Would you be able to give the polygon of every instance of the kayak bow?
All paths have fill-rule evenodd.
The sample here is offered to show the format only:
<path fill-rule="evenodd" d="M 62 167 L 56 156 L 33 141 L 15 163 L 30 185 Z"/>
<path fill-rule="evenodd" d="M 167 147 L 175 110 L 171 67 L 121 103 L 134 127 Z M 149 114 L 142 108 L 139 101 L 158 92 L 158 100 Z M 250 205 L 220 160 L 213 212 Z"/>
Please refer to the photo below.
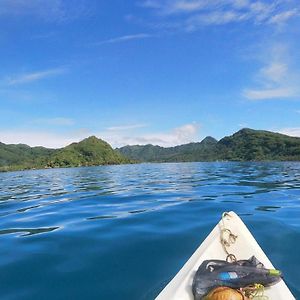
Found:
<path fill-rule="evenodd" d="M 224 218 L 219 222 L 208 236 L 173 279 L 169 283 L 156 298 L 156 300 L 194 300 L 192 289 L 193 279 L 199 267 L 205 260 L 216 259 L 222 260 L 226 259 L 227 255 L 221 242 L 221 229 L 224 224 L 226 220 L 226 228 L 237 236 L 235 242 L 230 246 L 230 250 L 237 259 L 248 259 L 254 255 L 266 268 L 273 270 L 275 269 L 270 261 L 250 232 L 242 221 L 233 211 L 224 215 Z M 274 285 L 265 289 L 265 295 L 271 300 L 293 300 L 295 299 L 283 280 Z"/>

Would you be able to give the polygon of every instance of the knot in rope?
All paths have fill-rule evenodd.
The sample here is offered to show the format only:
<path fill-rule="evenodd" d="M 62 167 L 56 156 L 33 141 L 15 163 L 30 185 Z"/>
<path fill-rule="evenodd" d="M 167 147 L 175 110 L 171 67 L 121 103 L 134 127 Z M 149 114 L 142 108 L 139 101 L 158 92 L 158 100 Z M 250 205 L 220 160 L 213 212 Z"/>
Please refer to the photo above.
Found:
<path fill-rule="evenodd" d="M 245 296 L 246 297 L 252 300 L 267 300 L 269 299 L 268 296 L 264 295 L 264 289 L 265 289 L 263 285 L 261 284 L 254 284 L 254 285 L 246 287 L 241 289 L 241 291 Z"/>
<path fill-rule="evenodd" d="M 229 213 L 225 212 L 222 215 L 222 223 L 221 228 L 220 241 L 226 254 L 227 254 L 226 261 L 230 262 L 234 262 L 238 260 L 237 259 L 235 255 L 229 252 L 227 248 L 228 248 L 233 244 L 235 243 L 238 236 L 232 233 L 232 231 L 225 226 L 225 217 L 228 216 L 230 217 Z"/>

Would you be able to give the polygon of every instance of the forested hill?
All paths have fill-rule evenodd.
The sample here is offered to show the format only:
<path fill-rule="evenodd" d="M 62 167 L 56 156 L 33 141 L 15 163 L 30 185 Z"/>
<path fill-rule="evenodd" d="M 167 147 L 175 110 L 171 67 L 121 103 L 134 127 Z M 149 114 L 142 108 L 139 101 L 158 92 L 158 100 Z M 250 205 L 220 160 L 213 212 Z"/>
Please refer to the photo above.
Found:
<path fill-rule="evenodd" d="M 0 142 L 0 171 L 4 171 L 39 168 L 64 167 L 91 166 L 137 162 L 182 162 L 205 161 L 271 161 L 275 160 L 282 161 L 300 161 L 300 138 L 287 136 L 282 134 L 266 131 L 247 129 L 243 129 L 232 135 L 224 138 L 219 141 L 211 137 L 207 137 L 200 142 L 187 144 L 174 147 L 165 148 L 160 146 L 146 145 L 126 146 L 115 150 L 106 142 L 93 136 L 86 139 L 78 143 L 73 143 L 61 149 L 49 149 L 42 147 L 31 147 L 22 144 L 14 145 L 7 145 Z"/>
<path fill-rule="evenodd" d="M 214 155 L 213 155 L 216 151 L 217 140 L 211 137 L 206 137 L 203 141 L 196 143 L 191 143 L 173 147 L 166 148 L 158 146 L 154 146 L 150 144 L 143 146 L 138 145 L 132 146 L 127 146 L 117 149 L 121 153 L 125 156 L 131 159 L 139 161 L 148 162 L 161 162 L 200 161 L 210 161 L 215 159 Z"/>
<path fill-rule="evenodd" d="M 3 143 L 0 143 L 0 170 L 14 170 L 31 168 L 40 164 L 40 160 L 46 157 L 50 157 L 55 151 L 54 149 L 49 149 L 42 147 L 31 147 L 27 145 L 21 144 L 16 145 L 12 144 L 7 145 Z"/>
<path fill-rule="evenodd" d="M 219 158 L 226 160 L 256 161 L 269 160 L 293 160 L 300 161 L 300 138 L 294 137 L 268 131 L 248 129 L 242 129 L 231 136 L 221 139 L 218 143 Z"/>
<path fill-rule="evenodd" d="M 126 146 L 117 150 L 128 158 L 145 162 L 165 162 L 188 161 L 214 161 L 218 160 L 241 161 L 262 161 L 277 160 L 281 161 L 285 160 L 300 161 L 300 138 L 294 137 L 268 131 L 248 129 L 242 129 L 231 136 L 225 137 L 218 141 L 211 137 L 206 137 L 201 143 L 191 143 L 184 145 L 174 147 L 166 148 L 151 145 L 141 146 Z"/>
<path fill-rule="evenodd" d="M 47 162 L 48 166 L 53 167 L 92 166 L 103 165 L 116 164 L 129 163 L 130 159 L 125 158 L 122 154 L 115 150 L 106 142 L 94 136 L 85 139 L 78 143 L 73 143 L 65 147 L 54 152 L 50 157 Z"/>
<path fill-rule="evenodd" d="M 91 166 L 112 164 L 131 163 L 130 159 L 126 158 L 117 151 L 112 148 L 109 144 L 102 140 L 92 136 L 78 143 L 72 143 L 72 144 L 60 149 L 49 149 L 41 147 L 28 147 L 30 146 L 20 144 L 16 145 L 7 145 L 0 142 L 0 171 L 16 170 L 38 168 L 63 167 Z"/>

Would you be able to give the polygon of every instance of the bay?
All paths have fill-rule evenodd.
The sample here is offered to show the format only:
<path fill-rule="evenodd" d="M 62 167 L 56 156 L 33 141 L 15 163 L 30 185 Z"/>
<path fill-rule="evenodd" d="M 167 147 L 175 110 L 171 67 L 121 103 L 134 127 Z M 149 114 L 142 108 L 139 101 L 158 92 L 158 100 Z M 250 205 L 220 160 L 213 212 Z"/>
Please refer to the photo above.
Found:
<path fill-rule="evenodd" d="M 25 171 L 0 174 L 0 295 L 2 299 L 153 299 L 186 261 L 220 219 L 222 212 L 232 210 L 239 214 L 275 266 L 283 271 L 286 282 L 296 298 L 300 298 L 300 163 L 294 162 L 240 163 L 226 162 L 210 163 L 191 163 L 147 164 Z"/>

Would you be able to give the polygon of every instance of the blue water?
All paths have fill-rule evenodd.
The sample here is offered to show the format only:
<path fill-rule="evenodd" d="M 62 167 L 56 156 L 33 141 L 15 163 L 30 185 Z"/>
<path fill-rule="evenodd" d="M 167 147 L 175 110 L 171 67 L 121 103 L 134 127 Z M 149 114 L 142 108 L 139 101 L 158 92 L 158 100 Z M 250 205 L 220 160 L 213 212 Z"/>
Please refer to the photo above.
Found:
<path fill-rule="evenodd" d="M 149 164 L 27 171 L 0 174 L 0 299 L 107 299 L 140 300 L 153 299 L 190 256 L 218 221 L 223 211 L 233 210 L 239 214 L 255 236 L 275 266 L 284 272 L 286 282 L 296 297 L 300 296 L 300 163 L 203 163 Z"/>

